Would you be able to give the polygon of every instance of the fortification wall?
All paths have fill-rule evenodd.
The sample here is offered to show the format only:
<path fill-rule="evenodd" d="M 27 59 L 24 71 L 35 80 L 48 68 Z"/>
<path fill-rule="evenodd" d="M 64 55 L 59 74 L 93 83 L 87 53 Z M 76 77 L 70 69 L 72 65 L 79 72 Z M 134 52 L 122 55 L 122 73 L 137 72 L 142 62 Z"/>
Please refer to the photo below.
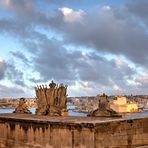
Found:
<path fill-rule="evenodd" d="M 106 119 L 91 117 L 56 117 L 41 116 L 17 114 L 0 114 L 0 148 L 124 148 L 129 147 L 127 148 L 133 147 L 148 146 L 148 117 L 128 119 L 129 118 L 110 119 Z"/>

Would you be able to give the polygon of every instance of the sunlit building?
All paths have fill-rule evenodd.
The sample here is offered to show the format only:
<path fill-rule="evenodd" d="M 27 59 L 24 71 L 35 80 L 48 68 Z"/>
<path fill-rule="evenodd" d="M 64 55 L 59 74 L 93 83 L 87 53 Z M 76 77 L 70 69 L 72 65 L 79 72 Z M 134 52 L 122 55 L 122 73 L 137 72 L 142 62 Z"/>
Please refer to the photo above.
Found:
<path fill-rule="evenodd" d="M 138 105 L 137 104 L 132 102 L 128 103 L 127 100 L 127 98 L 125 97 L 120 96 L 119 98 L 118 96 L 116 100 L 113 100 L 113 101 L 110 105 L 111 108 L 117 112 L 121 113 L 128 112 L 137 112 L 138 110 Z"/>

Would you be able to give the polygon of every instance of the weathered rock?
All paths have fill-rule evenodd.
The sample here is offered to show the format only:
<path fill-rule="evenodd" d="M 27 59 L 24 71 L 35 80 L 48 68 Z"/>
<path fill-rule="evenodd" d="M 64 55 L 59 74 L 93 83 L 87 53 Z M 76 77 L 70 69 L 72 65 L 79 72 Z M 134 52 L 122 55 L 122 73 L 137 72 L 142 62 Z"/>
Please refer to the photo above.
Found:
<path fill-rule="evenodd" d="M 31 114 L 31 113 L 28 108 L 26 104 L 26 102 L 25 98 L 20 98 L 19 103 L 14 112 L 15 113 L 22 113 Z"/>
<path fill-rule="evenodd" d="M 41 115 L 58 116 L 62 116 L 62 112 L 66 110 L 67 94 L 67 86 L 62 84 L 59 85 L 55 83 L 52 81 L 49 85 L 49 87 L 43 85 L 36 88 L 35 87 L 37 101 L 37 105 L 36 114 Z"/>
<path fill-rule="evenodd" d="M 103 95 L 98 97 L 97 95 L 98 99 L 98 103 L 99 101 L 98 108 L 89 113 L 88 116 L 92 116 L 103 117 L 120 117 L 122 116 L 110 108 L 109 103 L 108 96 L 104 94 Z"/>

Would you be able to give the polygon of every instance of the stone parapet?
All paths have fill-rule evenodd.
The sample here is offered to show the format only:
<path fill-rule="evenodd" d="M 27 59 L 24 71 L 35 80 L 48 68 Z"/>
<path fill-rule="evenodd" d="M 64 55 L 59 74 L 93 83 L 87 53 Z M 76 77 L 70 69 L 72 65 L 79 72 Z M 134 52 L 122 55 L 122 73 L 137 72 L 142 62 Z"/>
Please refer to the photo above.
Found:
<path fill-rule="evenodd" d="M 43 148 L 128 148 L 133 148 L 143 146 L 148 146 L 148 116 L 144 114 L 140 117 L 140 113 L 132 116 L 125 116 L 122 118 L 111 118 L 89 117 L 56 117 L 42 116 L 26 114 L 0 114 L 0 148 Z"/>

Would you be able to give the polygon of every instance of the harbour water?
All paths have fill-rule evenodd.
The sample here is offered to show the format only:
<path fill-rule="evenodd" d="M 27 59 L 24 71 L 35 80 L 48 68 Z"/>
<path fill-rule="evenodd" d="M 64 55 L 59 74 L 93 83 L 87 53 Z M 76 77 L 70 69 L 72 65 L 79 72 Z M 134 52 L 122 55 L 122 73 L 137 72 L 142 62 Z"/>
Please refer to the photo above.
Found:
<path fill-rule="evenodd" d="M 74 106 L 70 106 L 69 108 L 68 106 L 69 112 L 68 110 L 69 116 L 87 116 L 87 113 L 77 112 L 76 112 L 72 109 L 74 109 Z M 123 114 L 123 116 L 127 116 L 127 115 L 132 117 L 133 114 L 134 114 L 135 117 L 136 115 L 139 116 L 143 117 L 144 116 L 148 116 L 148 110 L 146 111 L 144 111 L 139 113 L 129 113 Z M 2 109 L 1 107 L 0 111 L 0 115 L 2 113 L 14 113 L 12 112 L 16 109 L 8 108 L 4 108 Z M 33 113 L 31 114 L 35 114 L 35 110 L 37 109 L 33 108 L 30 108 L 29 110 Z"/>
<path fill-rule="evenodd" d="M 68 107 L 69 111 L 68 112 L 70 116 L 86 116 L 87 114 L 86 113 L 82 113 L 76 112 L 72 109 L 74 109 L 74 106 L 70 106 Z M 8 108 L 0 108 L 0 113 L 14 113 L 12 112 L 16 109 Z M 29 110 L 33 113 L 31 114 L 35 114 L 35 110 L 37 109 L 33 108 L 30 108 Z"/>

